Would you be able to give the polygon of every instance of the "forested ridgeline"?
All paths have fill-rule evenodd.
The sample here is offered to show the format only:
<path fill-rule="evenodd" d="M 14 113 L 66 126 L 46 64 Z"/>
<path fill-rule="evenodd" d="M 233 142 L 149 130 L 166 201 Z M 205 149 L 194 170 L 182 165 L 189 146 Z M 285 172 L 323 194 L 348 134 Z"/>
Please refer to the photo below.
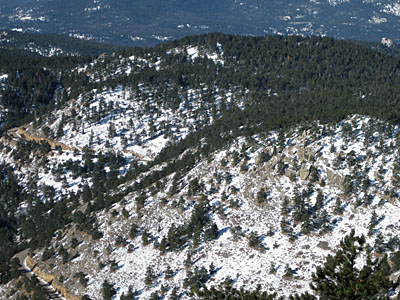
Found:
<path fill-rule="evenodd" d="M 55 58 L 34 57 L 26 56 L 0 55 L 0 72 L 8 76 L 2 82 L 0 96 L 0 105 L 2 109 L 2 122 L 1 130 L 4 131 L 10 128 L 24 124 L 33 120 L 34 116 L 38 117 L 44 113 L 55 108 L 56 105 L 61 105 L 68 100 L 68 96 L 63 87 L 71 87 L 75 81 L 75 77 L 84 75 L 71 75 L 71 69 L 81 64 L 90 62 L 92 58 L 73 57 Z"/>
<path fill-rule="evenodd" d="M 316 119 L 334 121 L 349 113 L 372 113 L 381 118 L 396 119 L 397 113 L 398 59 L 348 41 L 339 41 L 329 38 L 276 37 L 257 38 L 217 34 L 213 34 L 189 37 L 152 48 L 125 49 L 89 65 L 93 58 L 36 58 L 1 56 L 0 64 L 3 72 L 9 74 L 3 90 L 2 105 L 7 110 L 6 124 L 10 127 L 22 124 L 21 120 L 33 112 L 49 105 L 53 107 L 57 100 L 64 97 L 75 98 L 82 92 L 105 88 L 114 88 L 119 85 L 136 91 L 139 84 L 149 87 L 148 93 L 156 91 L 160 104 L 175 107 L 183 90 L 201 88 L 207 90 L 202 97 L 202 102 L 215 101 L 208 93 L 215 93 L 217 88 L 220 93 L 231 91 L 240 99 L 246 93 L 245 110 L 239 119 L 252 119 L 259 127 L 259 120 L 252 118 L 255 114 L 276 126 L 290 126 L 304 120 Z M 187 51 L 171 51 L 171 49 L 186 49 L 195 46 L 202 52 L 218 52 L 222 49 L 222 64 L 200 55 L 192 60 L 188 58 Z M 133 70 L 128 74 L 118 72 L 123 66 L 130 66 Z M 83 72 L 76 66 L 82 66 L 87 65 L 87 72 Z M 63 88 L 68 91 L 67 95 L 62 94 Z"/>
<path fill-rule="evenodd" d="M 287 127 L 300 122 L 318 119 L 324 121 L 336 121 L 351 113 L 373 114 L 379 118 L 397 120 L 398 100 L 396 91 L 399 78 L 399 63 L 398 59 L 348 41 L 338 41 L 328 38 L 274 37 L 260 38 L 245 37 L 216 34 L 189 37 L 151 49 L 134 49 L 119 53 L 122 57 L 137 56 L 146 56 L 148 63 L 159 61 L 158 67 L 134 68 L 130 75 L 122 75 L 106 81 L 89 84 L 89 88 L 122 85 L 127 87 L 136 88 L 138 84 L 157 88 L 163 103 L 176 101 L 179 89 L 202 88 L 211 92 L 213 87 L 218 87 L 221 93 L 231 91 L 238 99 L 246 95 L 243 109 L 239 113 L 240 117 L 231 117 L 245 123 L 251 122 L 245 127 L 264 127 L 259 123 L 282 127 Z M 182 49 L 196 46 L 201 51 L 214 53 L 219 51 L 219 44 L 223 51 L 223 63 L 215 62 L 202 56 L 189 60 L 186 51 L 171 52 L 170 49 Z M 114 57 L 107 57 L 103 64 L 96 64 L 94 68 L 113 70 Z M 214 99 L 206 95 L 201 99 L 205 102 Z M 226 105 L 226 110 L 235 111 L 235 106 Z M 115 69 L 119 68 L 120 64 L 114 64 Z M 238 126 L 228 126 L 235 130 Z"/>
<path fill-rule="evenodd" d="M 0 32 L 0 53 L 13 55 L 36 56 L 98 56 L 103 53 L 109 53 L 109 54 L 122 48 L 121 46 L 95 42 L 56 34 L 44 34 L 24 33 L 6 30 Z"/>
<path fill-rule="evenodd" d="M 151 68 L 122 78 L 127 85 L 143 83 L 150 86 L 161 86 L 166 90 L 165 97 L 161 97 L 162 101 L 173 101 L 177 98 L 178 92 L 174 95 L 167 87 L 176 86 L 182 89 L 217 86 L 223 91 L 232 91 L 234 96 L 231 103 L 222 103 L 221 117 L 209 125 L 203 127 L 191 134 L 187 138 L 164 149 L 156 159 L 154 164 L 170 160 L 194 145 L 200 145 L 199 141 L 204 138 L 202 149 L 194 154 L 188 152 L 182 160 L 173 162 L 158 174 L 151 173 L 143 182 L 153 182 L 178 168 L 185 168 L 201 156 L 217 149 L 239 135 L 250 135 L 271 130 L 289 128 L 298 124 L 306 124 L 317 119 L 323 123 L 336 123 L 351 114 L 369 115 L 384 120 L 397 123 L 399 116 L 399 63 L 398 59 L 346 41 L 338 41 L 328 38 L 273 37 L 257 38 L 213 34 L 194 37 L 190 37 L 155 48 L 155 55 L 161 62 L 173 60 L 174 68 Z M 222 44 L 224 64 L 215 63 L 209 59 L 199 58 L 189 62 L 184 53 L 168 56 L 167 49 L 180 49 L 186 45 L 204 47 L 205 51 L 218 51 L 218 43 Z M 202 99 L 205 103 L 212 98 L 205 95 Z M 128 178 L 138 172 L 133 169 Z M 136 188 L 142 188 L 140 182 Z M 239 107 L 240 99 L 244 99 Z"/>

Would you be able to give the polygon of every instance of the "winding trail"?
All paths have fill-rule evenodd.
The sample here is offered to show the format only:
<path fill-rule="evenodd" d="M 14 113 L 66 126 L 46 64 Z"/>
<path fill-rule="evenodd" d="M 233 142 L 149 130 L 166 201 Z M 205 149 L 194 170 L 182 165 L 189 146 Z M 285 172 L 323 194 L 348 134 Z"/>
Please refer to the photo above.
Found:
<path fill-rule="evenodd" d="M 34 141 L 38 143 L 43 141 L 48 143 L 53 150 L 59 147 L 65 151 L 72 151 L 77 150 L 83 153 L 83 148 L 75 146 L 70 146 L 52 139 L 42 137 L 33 135 L 27 132 L 24 125 L 24 127 L 19 127 L 13 128 L 8 131 L 9 136 L 15 139 L 14 144 L 16 144 L 16 140 L 22 138 L 28 141 Z M 125 149 L 121 151 L 136 157 L 139 161 L 148 162 L 153 158 L 144 156 L 134 151 Z M 91 148 L 87 148 L 91 151 L 94 152 L 98 151 L 104 153 L 108 151 L 104 150 L 96 150 Z M 3 139 L 3 142 L 7 143 L 7 139 Z"/>
<path fill-rule="evenodd" d="M 26 261 L 28 257 L 29 252 L 29 248 L 15 255 L 19 260 L 20 263 L 22 267 L 20 270 L 30 278 L 37 278 L 42 287 L 45 289 L 50 299 L 59 300 L 68 300 L 64 297 L 57 291 L 51 286 L 51 284 L 43 280 L 33 272 L 33 270 L 29 268 Z"/>

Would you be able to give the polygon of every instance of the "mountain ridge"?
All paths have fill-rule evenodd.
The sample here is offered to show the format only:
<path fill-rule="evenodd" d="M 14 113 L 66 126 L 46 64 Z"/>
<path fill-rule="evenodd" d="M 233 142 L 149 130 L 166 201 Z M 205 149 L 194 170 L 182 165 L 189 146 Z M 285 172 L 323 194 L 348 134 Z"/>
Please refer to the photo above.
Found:
<path fill-rule="evenodd" d="M 97 43 L 89 41 L 83 41 L 79 39 L 53 34 L 37 34 L 23 33 L 12 31 L 0 31 L 0 48 L 4 55 L 10 55 L 44 56 L 48 57 L 55 56 L 98 56 L 106 53 L 111 54 L 111 53 L 121 49 L 122 47 L 110 45 L 103 43 Z"/>
<path fill-rule="evenodd" d="M 365 234 L 371 256 L 382 257 L 387 254 L 392 267 L 390 274 L 397 279 L 399 243 L 396 239 L 399 189 L 398 167 L 399 119 L 398 95 L 399 59 L 351 42 L 318 37 L 244 37 L 221 34 L 190 36 L 152 48 L 125 49 L 95 58 L 27 58 L 18 65 L 2 65 L 4 134 L 0 149 L 1 171 L 0 189 L 4 195 L 0 209 L 0 226 L 7 247 L 0 245 L 0 280 L 9 283 L 0 287 L 0 298 L 18 297 L 31 286 L 17 275 L 9 257 L 19 250 L 29 247 L 41 270 L 51 275 L 70 292 L 78 296 L 102 299 L 104 291 L 113 292 L 118 300 L 132 288 L 140 292 L 139 299 L 174 298 L 174 293 L 184 299 L 191 297 L 190 292 L 231 282 L 237 288 L 255 289 L 259 282 L 265 291 L 286 297 L 295 292 L 312 292 L 308 287 L 314 269 L 323 264 L 327 255 L 334 254 L 339 241 L 355 227 L 357 234 Z M 7 101 L 12 92 L 26 110 L 27 121 L 13 126 L 15 110 Z M 47 88 L 49 98 L 36 102 L 31 98 L 48 83 L 43 78 L 51 79 Z M 11 289 L 19 283 L 22 287 L 11 296 Z M 31 60 L 37 66 L 31 74 Z"/>

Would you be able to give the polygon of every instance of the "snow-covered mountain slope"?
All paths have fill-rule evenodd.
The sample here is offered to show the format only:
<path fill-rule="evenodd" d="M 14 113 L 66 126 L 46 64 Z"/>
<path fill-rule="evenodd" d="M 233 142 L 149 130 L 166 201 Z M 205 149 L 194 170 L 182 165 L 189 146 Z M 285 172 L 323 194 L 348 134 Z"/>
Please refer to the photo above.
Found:
<path fill-rule="evenodd" d="M 359 234 L 367 234 L 372 254 L 379 257 L 384 253 L 398 253 L 397 199 L 399 194 L 398 160 L 399 130 L 395 125 L 399 115 L 398 94 L 399 76 L 397 59 L 351 43 L 327 38 L 276 37 L 256 38 L 212 34 L 187 38 L 149 49 L 130 49 L 95 58 L 29 59 L 22 68 L 5 60 L 2 73 L 4 125 L 0 148 L 0 190 L 3 194 L 0 210 L 0 229 L 5 227 L 7 247 L 0 246 L 7 259 L 0 260 L 1 281 L 7 283 L 18 275 L 10 261 L 15 253 L 29 246 L 40 271 L 53 274 L 48 278 L 63 285 L 69 293 L 101 300 L 105 279 L 117 291 L 117 300 L 131 287 L 139 292 L 140 299 L 155 299 L 157 294 L 166 294 L 166 299 L 174 299 L 174 293 L 188 299 L 188 291 L 206 283 L 211 286 L 231 281 L 238 287 L 255 288 L 259 283 L 263 289 L 283 295 L 307 290 L 312 273 L 336 247 L 340 239 L 354 227 Z M 397 273 L 400 259 L 392 259 L 393 271 Z M 46 99 L 37 98 L 41 89 L 47 92 Z M 1 297 L 10 289 L 0 286 Z M 41 67 L 32 70 L 30 60 Z M 21 279 L 16 279 L 15 286 L 20 286 Z M 30 286 L 23 283 L 22 292 Z"/>
<path fill-rule="evenodd" d="M 47 250 L 54 254 L 43 262 L 40 250 L 34 257 L 42 271 L 61 277 L 68 290 L 77 295 L 87 294 L 91 299 L 102 299 L 102 284 L 106 280 L 113 285 L 117 292 L 116 300 L 131 287 L 138 292 L 138 299 L 149 299 L 156 293 L 169 299 L 175 294 L 181 294 L 182 299 L 188 299 L 187 291 L 204 279 L 208 285 L 216 285 L 231 279 L 235 286 L 254 290 L 259 283 L 262 289 L 283 296 L 308 290 L 312 272 L 325 261 L 326 255 L 334 253 L 339 241 L 354 228 L 357 234 L 365 234 L 372 254 L 379 257 L 385 253 L 393 253 L 399 250 L 400 242 L 397 237 L 400 230 L 398 196 L 400 192 L 399 167 L 400 129 L 370 117 L 354 116 L 338 124 L 299 127 L 287 132 L 268 132 L 255 136 L 238 138 L 224 148 L 197 162 L 193 168 L 186 172 L 175 173 L 139 191 L 133 191 L 109 209 L 96 213 L 96 224 L 104 236 L 94 241 L 75 225 L 59 232 Z M 67 251 L 70 259 L 63 262 L 60 247 Z M 82 282 L 76 280 L 83 276 Z"/>
<path fill-rule="evenodd" d="M 134 92 L 118 87 L 112 91 L 105 90 L 98 93 L 95 89 L 90 97 L 85 96 L 69 102 L 63 109 L 49 114 L 46 121 L 40 124 L 34 123 L 15 129 L 10 130 L 8 136 L 2 139 L 3 151 L 1 162 L 16 166 L 16 173 L 20 175 L 22 181 L 26 183 L 35 181 L 38 186 L 51 187 L 57 196 L 71 192 L 77 192 L 82 190 L 85 183 L 90 186 L 92 182 L 90 178 L 82 178 L 74 166 L 84 167 L 84 152 L 89 151 L 95 155 L 108 155 L 113 153 L 122 159 L 119 168 L 119 174 L 123 176 L 133 163 L 140 164 L 147 164 L 166 146 L 182 139 L 202 125 L 213 123 L 213 117 L 206 115 L 199 115 L 200 105 L 204 114 L 204 105 L 209 105 L 201 103 L 200 92 L 192 90 L 185 91 L 176 109 L 159 107 L 155 102 L 151 92 L 145 92 L 143 98 L 135 96 Z M 41 140 L 50 144 L 51 148 L 46 149 L 46 156 L 39 156 L 34 152 L 28 153 L 26 158 L 21 159 L 19 154 L 30 140 L 39 144 Z M 231 93 L 221 96 L 216 93 L 215 98 L 216 103 L 220 102 L 223 97 L 228 105 L 231 101 Z"/>
<path fill-rule="evenodd" d="M 98 88 L 90 90 L 67 102 L 59 109 L 49 112 L 44 116 L 22 127 L 11 129 L 2 140 L 3 151 L 0 161 L 16 167 L 16 171 L 24 185 L 34 181 L 39 188 L 53 190 L 58 199 L 63 194 L 81 192 L 85 184 L 92 186 L 92 181 L 90 177 L 83 178 L 79 173 L 79 169 L 84 168 L 84 153 L 90 152 L 95 160 L 97 155 L 115 155 L 121 159 L 118 168 L 118 176 L 122 176 L 135 164 L 144 165 L 152 161 L 161 150 L 172 143 L 182 140 L 189 134 L 204 126 L 212 124 L 230 104 L 242 107 L 246 91 L 233 95 L 233 91 L 200 84 L 200 88 L 181 87 L 177 88 L 170 83 L 160 87 L 158 83 L 152 84 L 143 80 L 135 87 L 120 84 L 115 87 L 107 83 L 111 80 L 119 81 L 126 80 L 127 76 L 139 74 L 145 69 L 153 69 L 161 72 L 170 67 L 165 60 L 153 54 L 139 56 L 113 57 L 102 56 L 88 64 L 76 68 L 74 72 L 88 76 L 90 83 L 97 84 Z M 167 51 L 168 57 L 186 56 L 189 63 L 199 58 L 223 64 L 221 45 L 217 44 L 216 52 L 210 51 L 205 47 L 195 46 L 176 48 Z M 44 151 L 46 155 L 38 155 L 33 151 L 26 153 L 22 159 L 19 154 L 26 147 L 33 147 L 30 142 L 36 143 L 37 148 L 42 141 L 50 145 Z M 55 96 L 57 102 L 66 94 L 66 90 L 59 90 Z"/>

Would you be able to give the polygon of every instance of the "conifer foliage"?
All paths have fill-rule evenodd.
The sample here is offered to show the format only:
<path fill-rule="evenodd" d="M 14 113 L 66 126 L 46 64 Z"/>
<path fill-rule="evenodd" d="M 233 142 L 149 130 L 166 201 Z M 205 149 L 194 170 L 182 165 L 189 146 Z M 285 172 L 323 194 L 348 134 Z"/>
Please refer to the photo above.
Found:
<path fill-rule="evenodd" d="M 316 271 L 313 275 L 313 282 L 310 287 L 319 294 L 322 299 L 341 299 L 345 300 L 368 299 L 389 299 L 389 292 L 395 288 L 398 283 L 393 281 L 389 278 L 390 270 L 386 256 L 381 259 L 372 259 L 371 254 L 367 252 L 366 242 L 364 236 L 355 236 L 354 228 L 350 234 L 343 239 L 340 243 L 340 248 L 334 256 L 328 256 L 326 262 L 322 267 L 318 267 Z M 366 254 L 366 263 L 361 267 L 359 267 L 360 259 Z"/>
<path fill-rule="evenodd" d="M 227 284 L 222 287 L 213 287 L 210 289 L 205 288 L 205 289 L 196 293 L 196 298 L 191 299 L 202 299 L 215 300 L 219 299 L 234 300 L 265 300 L 276 299 L 276 294 L 269 294 L 266 292 L 262 292 L 259 287 L 253 291 L 248 291 L 243 289 L 243 288 L 239 290 L 235 288 L 230 284 Z"/>

